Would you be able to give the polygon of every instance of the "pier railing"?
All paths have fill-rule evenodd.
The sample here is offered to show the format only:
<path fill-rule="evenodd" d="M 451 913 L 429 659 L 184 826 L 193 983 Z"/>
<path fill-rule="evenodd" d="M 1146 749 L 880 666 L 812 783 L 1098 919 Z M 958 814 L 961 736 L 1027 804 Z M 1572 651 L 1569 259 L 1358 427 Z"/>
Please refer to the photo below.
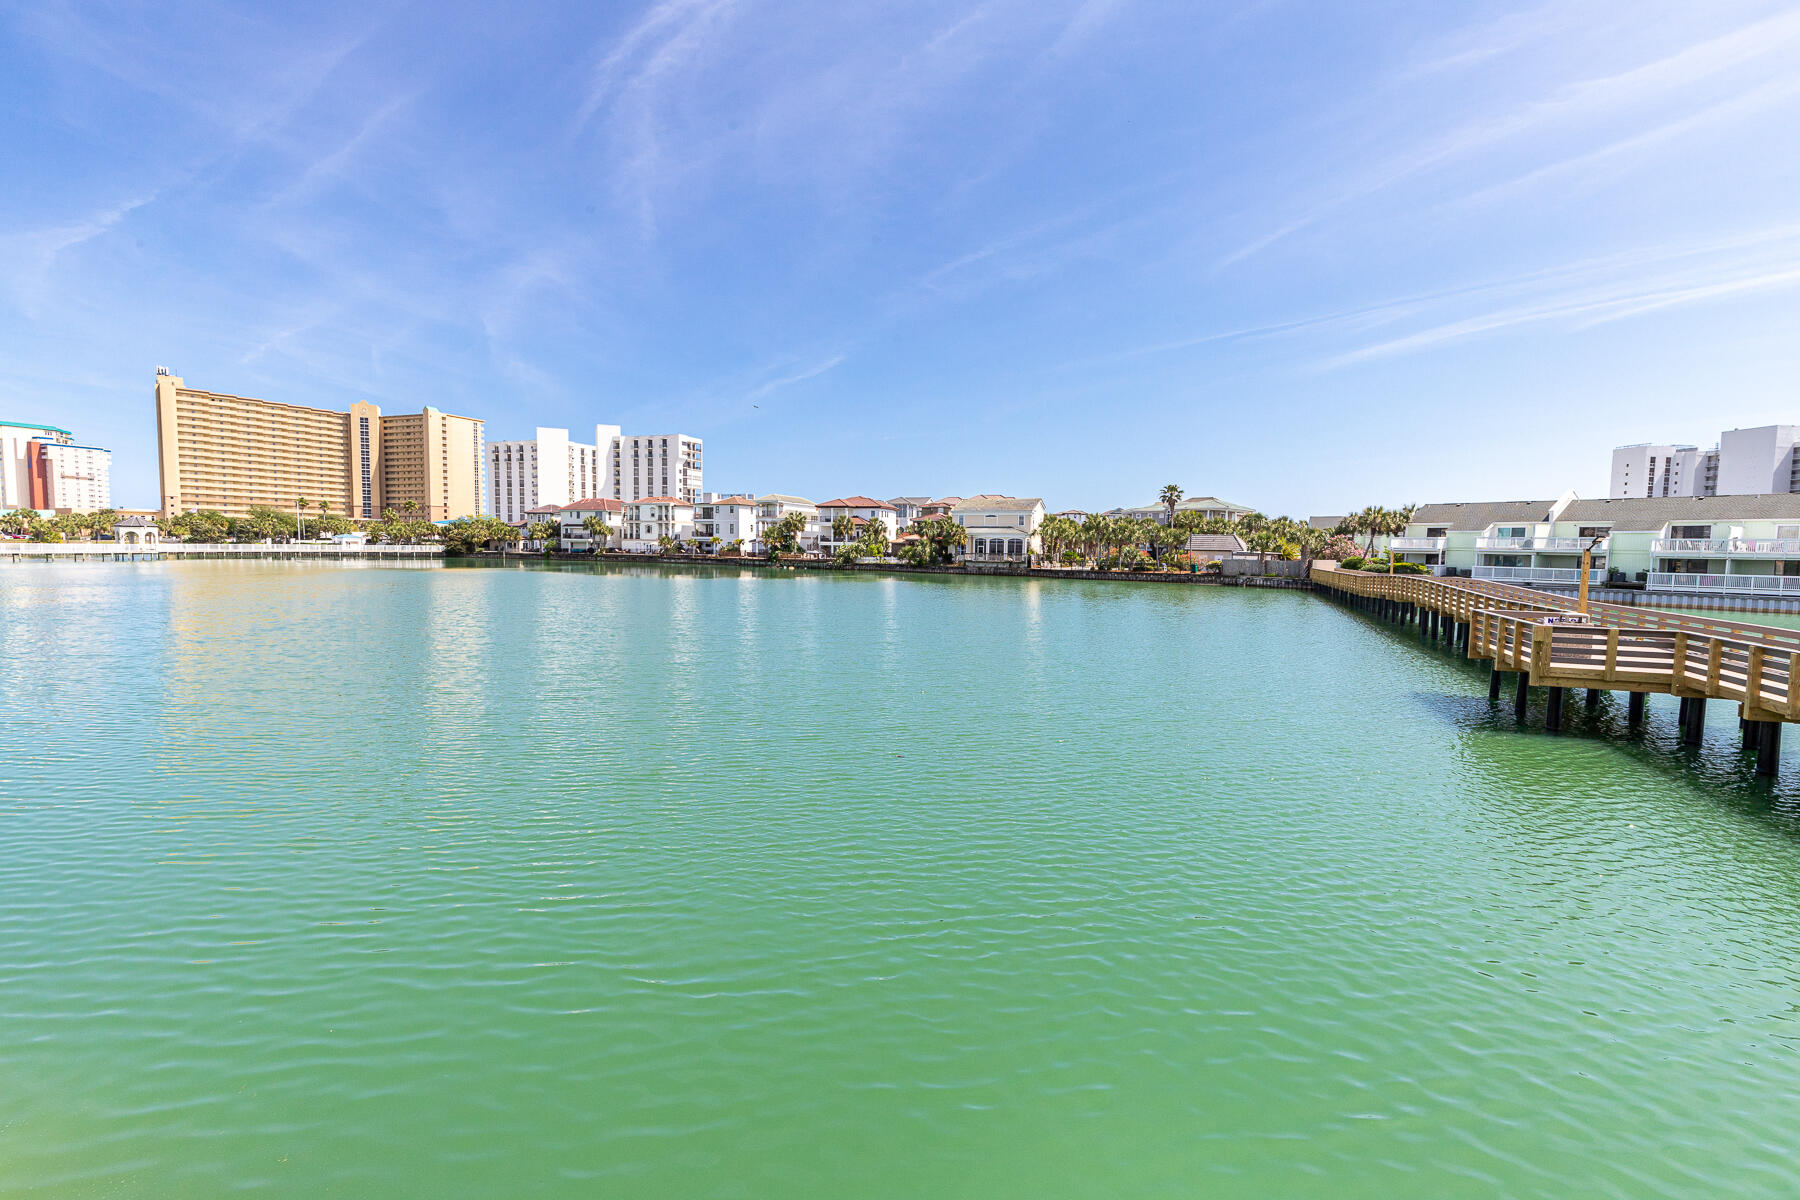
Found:
<path fill-rule="evenodd" d="M 1432 614 L 1434 625 L 1461 624 L 1469 658 L 1492 660 L 1495 671 L 1519 672 L 1528 684 L 1556 689 L 1575 687 L 1736 701 L 1746 722 L 1800 721 L 1800 631 L 1592 602 L 1584 616 L 1569 598 L 1486 580 L 1357 572 L 1324 562 L 1312 564 L 1312 578 L 1319 588 L 1374 599 Z"/>

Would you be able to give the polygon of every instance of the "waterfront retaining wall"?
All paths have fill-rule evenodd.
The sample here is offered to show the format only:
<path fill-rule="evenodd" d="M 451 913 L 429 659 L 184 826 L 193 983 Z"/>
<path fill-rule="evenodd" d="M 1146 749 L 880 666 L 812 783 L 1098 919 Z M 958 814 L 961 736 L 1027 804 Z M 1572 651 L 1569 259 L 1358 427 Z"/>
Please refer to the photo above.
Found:
<path fill-rule="evenodd" d="M 931 574 L 961 576 L 993 575 L 1046 579 L 1157 583 L 1200 586 L 1265 586 L 1310 591 L 1313 584 L 1296 570 L 1267 576 L 1186 571 L 1152 572 L 1127 572 L 1027 566 L 1021 563 L 982 563 L 924 566 L 901 563 L 858 563 L 843 568 L 826 559 L 786 559 L 777 563 L 762 559 L 706 556 L 609 554 L 605 555 L 508 552 L 480 557 L 527 561 L 597 562 L 645 566 L 700 566 L 716 568 L 736 567 L 767 570 L 810 570 L 889 574 Z M 1299 567 L 1298 562 L 1271 562 L 1268 566 Z"/>

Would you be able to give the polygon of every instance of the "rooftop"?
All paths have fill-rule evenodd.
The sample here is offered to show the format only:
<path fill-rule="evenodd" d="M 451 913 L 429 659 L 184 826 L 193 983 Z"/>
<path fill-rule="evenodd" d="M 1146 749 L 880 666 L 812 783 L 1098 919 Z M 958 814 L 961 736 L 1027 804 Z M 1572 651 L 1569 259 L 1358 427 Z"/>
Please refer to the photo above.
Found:
<path fill-rule="evenodd" d="M 1481 531 L 1498 522 L 1539 522 L 1548 520 L 1556 501 L 1552 500 L 1446 503 L 1422 505 L 1414 512 L 1412 524 L 1437 525 L 1460 531 Z"/>
<path fill-rule="evenodd" d="M 1642 497 L 1611 499 L 1577 500 L 1569 504 L 1560 516 L 1560 521 L 1586 524 L 1605 524 L 1619 530 L 1659 530 L 1671 521 L 1724 522 L 1750 520 L 1800 520 L 1800 494 L 1776 493 L 1703 497 Z"/>
<path fill-rule="evenodd" d="M 614 512 L 622 511 L 623 503 L 617 499 L 607 498 L 589 498 L 576 501 L 568 505 L 562 507 L 561 512 L 601 511 Z"/>
<path fill-rule="evenodd" d="M 1028 512 L 1042 506 L 1041 498 L 1032 497 L 984 496 L 977 496 L 962 501 L 955 506 L 953 512 Z"/>
<path fill-rule="evenodd" d="M 776 503 L 794 505 L 803 505 L 809 507 L 816 507 L 811 501 L 804 498 L 792 495 L 775 493 L 768 493 L 756 498 L 758 503 Z"/>
<path fill-rule="evenodd" d="M 1193 534 L 1187 540 L 1185 549 L 1190 553 L 1207 554 L 1227 554 L 1241 552 L 1244 548 L 1242 541 L 1235 534 Z"/>
<path fill-rule="evenodd" d="M 72 437 L 72 431 L 48 424 L 0 420 L 0 427 L 6 427 L 59 433 Z"/>
<path fill-rule="evenodd" d="M 865 496 L 853 496 L 821 502 L 818 508 L 835 507 L 879 509 L 894 511 L 894 506 L 883 501 L 876 500 Z"/>

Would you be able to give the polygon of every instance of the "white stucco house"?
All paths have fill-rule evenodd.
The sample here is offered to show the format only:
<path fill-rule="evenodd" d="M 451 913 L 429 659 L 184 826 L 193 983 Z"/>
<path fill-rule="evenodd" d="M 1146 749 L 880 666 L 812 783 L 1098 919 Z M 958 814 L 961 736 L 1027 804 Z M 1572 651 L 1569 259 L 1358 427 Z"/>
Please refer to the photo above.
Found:
<path fill-rule="evenodd" d="M 654 553 L 660 550 L 662 537 L 670 537 L 685 543 L 692 543 L 695 538 L 695 505 L 672 496 L 655 496 L 624 503 L 624 549 L 629 552 Z"/>
<path fill-rule="evenodd" d="M 768 549 L 765 537 L 767 531 L 792 512 L 799 512 L 805 515 L 808 524 L 798 539 L 800 551 L 810 553 L 817 553 L 820 537 L 820 516 L 818 506 L 805 498 L 785 494 L 771 493 L 756 497 L 755 540 L 752 547 L 753 553 L 764 554 Z"/>
<path fill-rule="evenodd" d="M 729 495 L 705 500 L 696 506 L 695 524 L 696 536 L 709 544 L 713 553 L 719 553 L 734 542 L 741 543 L 739 549 L 745 553 L 751 552 L 758 530 L 757 520 L 758 508 L 757 501 L 745 495 Z"/>
<path fill-rule="evenodd" d="M 580 500 L 563 507 L 559 513 L 561 546 L 563 550 L 581 552 L 611 548 L 619 543 L 623 532 L 623 502 L 614 498 L 601 497 Z M 586 526 L 586 520 L 591 517 L 599 518 L 608 528 L 602 545 L 596 546 L 597 540 Z"/>

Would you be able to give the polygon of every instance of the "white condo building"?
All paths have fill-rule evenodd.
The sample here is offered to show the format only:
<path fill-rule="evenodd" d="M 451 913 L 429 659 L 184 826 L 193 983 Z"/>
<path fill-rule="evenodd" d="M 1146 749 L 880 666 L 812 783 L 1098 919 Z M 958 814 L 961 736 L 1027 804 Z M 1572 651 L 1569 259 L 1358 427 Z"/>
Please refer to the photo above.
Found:
<path fill-rule="evenodd" d="M 1670 444 L 1637 444 L 1614 448 L 1608 494 L 1612 498 L 1691 496 L 1711 494 L 1704 490 L 1709 483 L 1708 462 L 1716 472 L 1717 451 L 1704 453 L 1695 446 Z"/>
<path fill-rule="evenodd" d="M 494 516 L 509 522 L 519 521 L 527 510 L 544 505 L 563 506 L 580 499 L 610 498 L 626 502 L 657 496 L 672 496 L 691 505 L 700 498 L 702 483 L 702 439 L 686 435 L 623 435 L 617 425 L 596 425 L 593 443 L 572 442 L 568 429 L 537 428 L 535 439 L 489 443 L 490 510 Z"/>
<path fill-rule="evenodd" d="M 697 503 L 702 497 L 702 440 L 688 435 L 623 435 L 617 426 L 597 426 L 597 434 L 606 436 L 601 445 L 610 441 L 611 490 L 605 493 L 626 502 L 657 496 L 671 496 L 690 505 Z"/>
<path fill-rule="evenodd" d="M 1782 494 L 1800 493 L 1800 426 L 1775 425 L 1723 431 L 1717 445 L 1709 451 L 1685 444 L 1636 444 L 1613 449 L 1608 496 L 1613 499 Z"/>
<path fill-rule="evenodd" d="M 111 508 L 110 474 L 111 450 L 75 444 L 71 432 L 54 426 L 0 423 L 0 510 L 29 508 L 44 511 L 88 512 Z"/>

